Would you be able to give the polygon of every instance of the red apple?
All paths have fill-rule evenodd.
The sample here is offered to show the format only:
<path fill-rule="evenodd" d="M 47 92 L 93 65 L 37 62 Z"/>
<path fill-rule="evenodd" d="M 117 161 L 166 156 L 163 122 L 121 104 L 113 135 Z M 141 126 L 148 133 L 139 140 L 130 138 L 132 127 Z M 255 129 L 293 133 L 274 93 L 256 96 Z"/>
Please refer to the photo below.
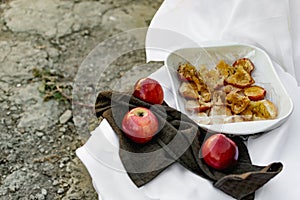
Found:
<path fill-rule="evenodd" d="M 229 138 L 223 134 L 219 133 L 220 134 L 215 134 L 211 136 L 206 140 L 202 146 L 202 155 L 204 160 L 206 164 L 213 168 L 217 170 L 225 170 L 233 166 L 237 161 L 239 152 L 238 153 L 238 148 L 234 141 L 233 141 Z"/>
<path fill-rule="evenodd" d="M 164 93 L 161 85 L 160 84 L 160 83 L 153 79 L 149 78 L 142 78 L 137 81 L 134 87 L 134 91 L 133 96 L 134 96 L 146 102 L 153 104 L 162 104 L 164 97 Z"/>
<path fill-rule="evenodd" d="M 127 137 L 133 141 L 141 144 L 149 142 L 154 136 L 158 131 L 159 125 L 157 118 L 153 113 L 152 111 L 146 108 L 141 107 L 137 107 L 133 109 L 132 109 L 128 112 L 125 115 L 122 122 L 122 129 Z"/>

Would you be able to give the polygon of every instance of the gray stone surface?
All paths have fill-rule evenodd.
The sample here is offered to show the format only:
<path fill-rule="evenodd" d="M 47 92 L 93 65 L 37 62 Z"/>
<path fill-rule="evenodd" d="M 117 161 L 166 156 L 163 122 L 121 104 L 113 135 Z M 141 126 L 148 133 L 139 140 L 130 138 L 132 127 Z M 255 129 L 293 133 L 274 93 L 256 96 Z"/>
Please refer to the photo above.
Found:
<path fill-rule="evenodd" d="M 81 77 L 85 82 L 78 81 L 78 74 L 82 68 L 82 62 L 86 60 L 90 52 L 99 44 L 113 52 L 119 52 L 127 49 L 142 42 L 143 34 L 133 36 L 117 37 L 113 40 L 109 39 L 119 33 L 132 29 L 147 26 L 163 0 L 16 0 L 1 0 L 0 5 L 0 148 L 0 200 L 29 199 L 97 199 L 97 195 L 93 187 L 89 174 L 80 160 L 76 157 L 75 150 L 83 145 L 91 130 L 97 126 L 99 122 L 93 114 L 93 101 L 98 91 L 110 88 L 122 90 L 128 90 L 137 78 L 147 75 L 159 67 L 162 63 L 155 63 L 145 64 L 145 55 L 142 49 L 131 51 L 115 59 L 99 76 L 98 82 L 90 84 L 89 79 L 97 70 L 97 65 L 85 68 Z M 107 52 L 102 48 L 90 59 L 97 61 L 99 54 Z"/>
<path fill-rule="evenodd" d="M 37 47 L 33 45 L 31 41 L 0 41 L 0 57 L 1 63 L 0 68 L 1 72 L 0 73 L 0 77 L 3 81 L 8 80 L 6 81 L 11 81 L 11 79 L 15 79 L 12 81 L 15 83 L 20 83 L 26 78 L 30 78 L 31 76 L 30 72 L 33 68 L 38 67 L 40 68 L 51 65 L 52 61 L 51 59 L 48 59 L 48 55 L 46 51 Z"/>
<path fill-rule="evenodd" d="M 62 124 L 64 124 L 70 120 L 72 116 L 72 111 L 70 110 L 66 110 L 59 118 L 59 122 Z"/>
<path fill-rule="evenodd" d="M 70 34 L 74 31 L 78 31 L 84 28 L 93 28 L 101 23 L 101 15 L 113 6 L 110 4 L 92 1 L 87 1 L 75 3 L 71 1 L 49 0 L 42 0 L 44 1 L 36 0 L 27 1 L 21 0 L 15 0 L 10 3 L 10 7 L 4 14 L 4 19 L 8 28 L 14 32 L 27 32 L 40 34 L 48 38 L 65 36 Z"/>

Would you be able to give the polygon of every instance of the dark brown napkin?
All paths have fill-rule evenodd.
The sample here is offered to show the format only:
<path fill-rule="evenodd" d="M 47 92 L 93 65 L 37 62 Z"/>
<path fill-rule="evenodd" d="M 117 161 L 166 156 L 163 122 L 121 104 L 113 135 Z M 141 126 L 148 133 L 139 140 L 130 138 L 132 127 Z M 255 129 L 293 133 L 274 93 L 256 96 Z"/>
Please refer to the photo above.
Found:
<path fill-rule="evenodd" d="M 119 156 L 131 180 L 139 187 L 144 185 L 156 177 L 165 169 L 174 163 L 177 162 L 189 170 L 202 177 L 212 182 L 214 186 L 234 198 L 247 200 L 254 199 L 254 192 L 279 173 L 282 169 L 283 165 L 280 163 L 273 163 L 267 166 L 256 166 L 252 164 L 247 148 L 240 137 L 234 136 L 230 137 L 237 143 L 239 150 L 239 158 L 235 167 L 227 171 L 218 171 L 211 168 L 204 163 L 199 153 L 202 143 L 210 134 L 185 115 L 177 110 L 170 107 L 166 104 L 160 105 L 152 105 L 138 99 L 126 93 L 107 91 L 99 93 L 96 101 L 95 108 L 97 117 L 105 117 L 113 129 L 117 134 L 119 138 Z M 160 131 L 148 144 L 136 144 L 123 135 L 121 128 L 122 120 L 125 114 L 131 109 L 139 106 L 151 109 L 158 119 L 160 124 Z"/>

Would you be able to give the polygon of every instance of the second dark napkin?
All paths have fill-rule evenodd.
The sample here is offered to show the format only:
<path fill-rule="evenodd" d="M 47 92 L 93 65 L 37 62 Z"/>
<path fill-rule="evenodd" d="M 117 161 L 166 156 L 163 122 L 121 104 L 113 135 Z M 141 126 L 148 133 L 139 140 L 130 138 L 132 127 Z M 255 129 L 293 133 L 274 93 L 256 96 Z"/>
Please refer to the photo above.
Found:
<path fill-rule="evenodd" d="M 211 168 L 204 163 L 199 153 L 203 142 L 210 134 L 199 126 L 187 116 L 173 108 L 169 107 L 165 102 L 163 105 L 153 105 L 145 102 L 126 93 L 107 91 L 103 91 L 98 94 L 95 106 L 96 116 L 105 118 L 119 137 L 119 156 L 129 176 L 137 187 L 143 186 L 157 176 L 165 169 L 174 163 L 177 162 L 194 173 L 212 182 L 214 186 L 229 195 L 237 199 L 254 199 L 254 192 L 279 173 L 282 169 L 283 165 L 280 163 L 272 163 L 267 166 L 257 166 L 252 164 L 247 148 L 240 137 L 234 136 L 230 138 L 235 141 L 239 149 L 239 158 L 236 166 L 228 171 L 218 171 Z M 121 126 L 124 115 L 131 109 L 139 106 L 151 109 L 158 119 L 160 126 L 160 131 L 149 143 L 141 145 L 133 142 L 123 135 Z"/>

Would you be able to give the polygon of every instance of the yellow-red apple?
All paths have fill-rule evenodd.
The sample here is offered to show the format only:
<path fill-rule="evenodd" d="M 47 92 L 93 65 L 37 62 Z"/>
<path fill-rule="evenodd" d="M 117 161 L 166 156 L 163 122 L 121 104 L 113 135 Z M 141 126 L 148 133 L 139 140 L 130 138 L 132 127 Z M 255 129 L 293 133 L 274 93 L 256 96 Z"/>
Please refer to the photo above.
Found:
<path fill-rule="evenodd" d="M 141 144 L 149 142 L 154 136 L 158 131 L 159 127 L 159 123 L 157 118 L 152 111 L 146 108 L 142 107 L 136 107 L 127 112 L 123 118 L 122 123 L 122 129 L 126 136 L 133 141 Z"/>

